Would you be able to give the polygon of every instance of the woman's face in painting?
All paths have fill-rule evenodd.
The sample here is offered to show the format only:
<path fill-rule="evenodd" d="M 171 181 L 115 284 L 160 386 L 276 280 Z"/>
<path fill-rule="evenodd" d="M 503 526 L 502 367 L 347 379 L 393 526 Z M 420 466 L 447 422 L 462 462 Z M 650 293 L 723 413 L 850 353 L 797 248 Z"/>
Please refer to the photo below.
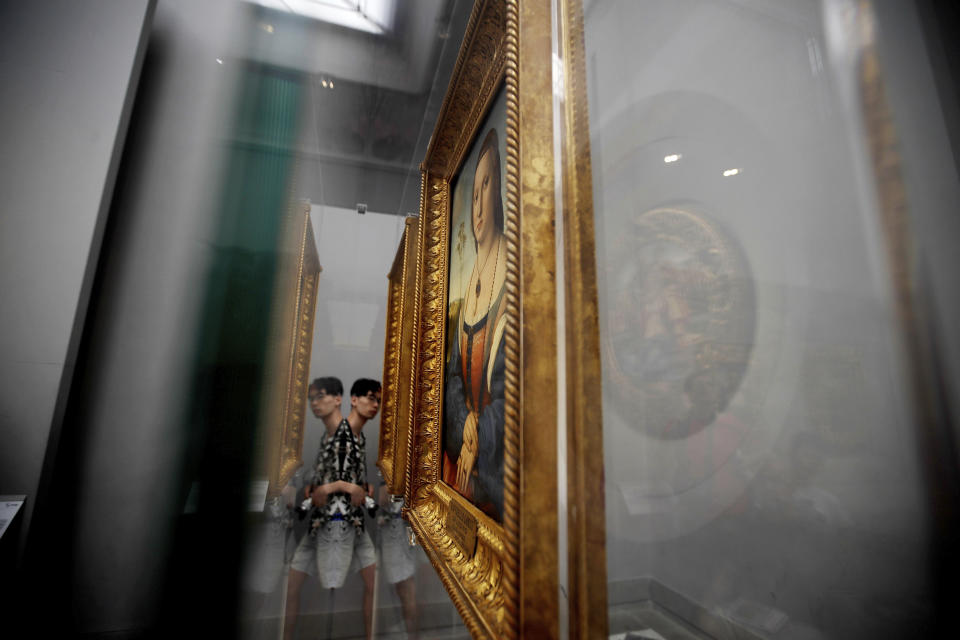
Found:
<path fill-rule="evenodd" d="M 472 220 L 474 236 L 479 246 L 484 246 L 495 230 L 495 200 L 500 194 L 494 192 L 495 182 L 493 174 L 494 168 L 492 153 L 489 149 L 478 161 L 474 177 L 472 207 Z"/>

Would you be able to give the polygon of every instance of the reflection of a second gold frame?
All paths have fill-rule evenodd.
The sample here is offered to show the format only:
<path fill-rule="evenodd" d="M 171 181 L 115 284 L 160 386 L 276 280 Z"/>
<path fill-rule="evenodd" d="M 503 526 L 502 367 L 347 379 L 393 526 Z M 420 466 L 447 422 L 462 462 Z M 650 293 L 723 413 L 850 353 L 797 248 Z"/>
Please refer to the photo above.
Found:
<path fill-rule="evenodd" d="M 383 401 L 377 462 L 390 493 L 401 495 L 405 492 L 410 428 L 413 417 L 412 407 L 416 376 L 416 350 L 412 347 L 416 342 L 418 291 L 417 249 L 419 245 L 418 218 L 406 218 L 404 230 L 394 263 L 388 276 L 388 290 L 383 381 Z"/>
<path fill-rule="evenodd" d="M 269 483 L 269 496 L 278 495 L 303 462 L 302 458 L 307 392 L 319 276 L 322 271 L 311 224 L 309 202 L 290 203 L 282 228 L 274 298 L 271 311 L 271 332 L 268 344 L 267 374 L 260 420 L 266 448 L 262 453 Z"/>

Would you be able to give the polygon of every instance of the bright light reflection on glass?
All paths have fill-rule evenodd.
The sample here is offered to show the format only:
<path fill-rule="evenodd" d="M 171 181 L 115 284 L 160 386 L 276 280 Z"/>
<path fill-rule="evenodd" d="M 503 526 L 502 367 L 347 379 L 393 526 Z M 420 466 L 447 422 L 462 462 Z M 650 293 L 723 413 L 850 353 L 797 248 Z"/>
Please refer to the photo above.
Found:
<path fill-rule="evenodd" d="M 673 163 L 678 161 L 682 158 L 682 154 L 672 154 L 664 157 L 664 162 L 670 164 L 668 163 Z"/>
<path fill-rule="evenodd" d="M 248 2 L 273 9 L 357 30 L 375 34 L 384 34 L 393 28 L 396 0 L 247 0 Z"/>
<path fill-rule="evenodd" d="M 223 60 L 220 58 L 216 58 L 216 62 L 221 65 L 223 64 Z"/>
<path fill-rule="evenodd" d="M 732 168 L 734 169 L 728 169 L 722 172 L 724 177 L 728 177 L 735 176 L 741 173 L 741 170 L 737 168 Z"/>

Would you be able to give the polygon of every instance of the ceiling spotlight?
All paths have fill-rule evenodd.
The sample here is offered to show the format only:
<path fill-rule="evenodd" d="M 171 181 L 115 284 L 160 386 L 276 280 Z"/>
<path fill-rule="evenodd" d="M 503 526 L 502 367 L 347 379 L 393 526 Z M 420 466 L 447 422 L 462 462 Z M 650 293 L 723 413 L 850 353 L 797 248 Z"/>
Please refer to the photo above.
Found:
<path fill-rule="evenodd" d="M 724 177 L 728 177 L 735 176 L 741 173 L 741 170 L 737 168 L 734 168 L 723 171 L 723 175 Z"/>
<path fill-rule="evenodd" d="M 673 163 L 678 161 L 682 158 L 682 154 L 672 154 L 664 157 L 664 162 L 670 164 L 668 163 Z"/>
<path fill-rule="evenodd" d="M 268 33 L 274 33 L 274 29 L 273 25 L 266 23 L 261 23 L 261 27 Z"/>
<path fill-rule="evenodd" d="M 329 83 L 329 88 L 332 89 L 334 88 L 334 84 L 332 80 Z"/>
<path fill-rule="evenodd" d="M 223 64 L 223 60 L 220 58 L 216 58 L 216 62 L 221 65 Z"/>
<path fill-rule="evenodd" d="M 328 85 L 327 84 L 327 82 L 324 78 L 321 82 L 322 85 L 325 89 Z"/>

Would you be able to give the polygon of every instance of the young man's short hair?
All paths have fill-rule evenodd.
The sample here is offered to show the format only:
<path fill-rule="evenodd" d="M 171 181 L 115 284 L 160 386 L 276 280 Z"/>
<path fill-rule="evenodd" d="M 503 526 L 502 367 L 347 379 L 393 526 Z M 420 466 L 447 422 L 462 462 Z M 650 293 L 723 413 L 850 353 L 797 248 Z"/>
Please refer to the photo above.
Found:
<path fill-rule="evenodd" d="M 308 392 L 311 389 L 328 394 L 336 396 L 343 396 L 343 385 L 340 379 L 332 376 L 327 377 L 319 377 L 314 379 L 309 386 Z"/>
<path fill-rule="evenodd" d="M 363 397 L 372 392 L 375 393 L 381 391 L 381 384 L 379 381 L 365 378 L 360 378 L 354 382 L 349 393 L 353 397 Z"/>

